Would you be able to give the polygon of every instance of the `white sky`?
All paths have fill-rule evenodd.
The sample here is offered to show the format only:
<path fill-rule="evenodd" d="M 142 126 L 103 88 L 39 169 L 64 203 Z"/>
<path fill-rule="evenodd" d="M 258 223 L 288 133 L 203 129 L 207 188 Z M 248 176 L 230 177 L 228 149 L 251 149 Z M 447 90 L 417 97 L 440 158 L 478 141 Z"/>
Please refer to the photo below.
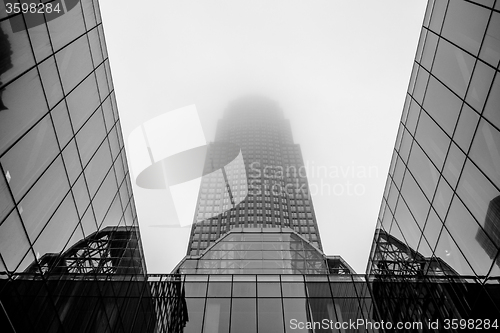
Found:
<path fill-rule="evenodd" d="M 321 166 L 332 172 L 328 177 L 309 176 L 315 210 L 325 253 L 342 255 L 358 274 L 365 271 L 382 196 L 427 1 L 423 0 L 342 1 L 338 0 L 170 0 L 149 2 L 101 0 L 101 9 L 115 89 L 125 141 L 132 130 L 147 120 L 166 112 L 192 104 L 197 107 L 207 139 L 212 140 L 216 124 L 228 102 L 246 93 L 260 93 L 278 101 L 291 123 L 295 142 L 301 145 L 304 160 L 316 174 Z M 170 199 L 166 191 L 141 189 L 135 186 L 134 191 L 144 249 L 149 273 L 169 273 L 185 254 L 190 228 L 163 227 L 176 223 L 175 214 L 167 203 Z"/>

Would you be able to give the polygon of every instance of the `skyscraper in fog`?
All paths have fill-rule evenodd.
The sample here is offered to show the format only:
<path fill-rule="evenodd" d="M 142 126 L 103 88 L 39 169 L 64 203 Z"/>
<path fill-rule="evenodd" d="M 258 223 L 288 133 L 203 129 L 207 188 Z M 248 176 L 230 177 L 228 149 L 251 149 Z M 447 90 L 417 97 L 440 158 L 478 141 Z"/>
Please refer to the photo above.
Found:
<path fill-rule="evenodd" d="M 253 96 L 238 99 L 229 105 L 218 125 L 215 140 L 208 150 L 205 166 L 205 175 L 202 181 L 187 254 L 197 255 L 233 228 L 272 228 L 287 227 L 293 229 L 321 251 L 322 247 L 312 201 L 310 196 L 304 162 L 299 145 L 294 143 L 289 121 L 285 117 L 277 103 L 267 98 Z M 243 163 L 230 163 L 241 152 Z M 223 172 L 216 172 L 219 167 Z"/>

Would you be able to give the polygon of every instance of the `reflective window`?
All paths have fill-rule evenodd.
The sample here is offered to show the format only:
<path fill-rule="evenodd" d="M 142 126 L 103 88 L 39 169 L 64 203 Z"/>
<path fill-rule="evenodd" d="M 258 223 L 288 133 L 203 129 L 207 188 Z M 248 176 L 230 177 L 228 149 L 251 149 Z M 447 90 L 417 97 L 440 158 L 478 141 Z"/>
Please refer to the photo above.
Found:
<path fill-rule="evenodd" d="M 498 111 L 500 107 L 500 75 L 496 75 L 495 79 L 490 91 L 489 96 L 484 109 L 483 116 L 493 123 L 497 128 L 500 128 L 500 114 Z"/>
<path fill-rule="evenodd" d="M 435 53 L 439 37 L 435 34 L 430 31 L 427 34 L 427 38 L 425 44 L 423 55 L 421 61 L 421 65 L 427 69 L 430 72 Z"/>
<path fill-rule="evenodd" d="M 184 328 L 184 333 L 197 333 L 202 332 L 202 325 L 204 313 L 205 302 L 205 298 L 187 298 L 186 303 L 188 311 L 189 320 Z"/>
<path fill-rule="evenodd" d="M 500 132 L 484 120 L 481 120 L 477 129 L 470 153 L 470 157 L 487 176 L 500 188 Z"/>
<path fill-rule="evenodd" d="M 25 71 L 32 67 L 35 63 L 28 38 L 27 30 L 23 30 L 13 33 L 10 24 L 8 20 L 4 20 L 3 22 L 0 22 L 0 28 L 2 35 L 6 36 L 6 38 L 2 38 L 2 42 L 6 44 L 1 47 L 10 47 L 12 54 L 4 60 L 6 62 L 4 66 L 9 69 L 7 71 L 3 70 L 1 76 L 1 81 L 0 86 L 7 83 Z"/>
<path fill-rule="evenodd" d="M 50 166 L 41 177 L 34 185 L 22 200 L 19 205 L 19 209 L 24 223 L 30 239 L 35 239 L 41 229 L 49 219 L 69 190 L 69 185 L 66 177 L 63 176 L 65 173 L 62 161 L 59 156 Z"/>
<path fill-rule="evenodd" d="M 467 93 L 466 100 L 475 110 L 481 113 L 486 100 L 487 95 L 491 86 L 492 81 L 495 71 L 494 69 L 485 64 L 481 61 L 477 61 L 471 81 L 469 89 Z"/>
<path fill-rule="evenodd" d="M 441 218 L 444 219 L 448 210 L 452 198 L 453 192 L 451 188 L 444 178 L 441 178 L 439 181 L 438 187 L 435 194 L 432 206 L 436 211 Z"/>
<path fill-rule="evenodd" d="M 59 151 L 54 131 L 51 122 L 50 117 L 46 116 L 4 155 L 1 160 L 5 172 L 9 172 L 11 178 L 9 184 L 15 198 L 19 199 L 48 166 L 56 156 Z"/>
<path fill-rule="evenodd" d="M 256 312 L 256 299 L 241 299 L 235 298 L 232 299 L 231 322 L 231 332 L 252 333 L 257 333 Z"/>
<path fill-rule="evenodd" d="M 443 22 L 444 17 L 448 3 L 448 0 L 435 0 L 433 9 L 430 21 L 429 28 L 435 32 L 439 34 L 440 33 Z"/>
<path fill-rule="evenodd" d="M 416 140 L 422 148 L 427 154 L 438 169 L 442 168 L 447 151 L 451 140 L 425 112 L 422 112 L 416 134 Z"/>
<path fill-rule="evenodd" d="M 452 136 L 459 114 L 462 102 L 458 97 L 433 77 L 430 77 L 429 84 L 425 98 L 423 107 L 429 114 L 446 132 L 450 137 Z"/>
<path fill-rule="evenodd" d="M 416 249 L 420 238 L 421 232 L 404 201 L 403 201 L 401 197 L 398 201 L 398 203 L 395 214 L 395 219 L 399 226 L 409 247 L 413 249 Z"/>
<path fill-rule="evenodd" d="M 208 297 L 230 297 L 231 295 L 231 283 L 229 282 L 210 282 L 208 288 Z"/>
<path fill-rule="evenodd" d="M 479 119 L 479 115 L 474 111 L 466 104 L 464 104 L 462 109 L 455 133 L 453 139 L 454 141 L 462 150 L 467 152 L 469 148 Z"/>
<path fill-rule="evenodd" d="M 50 108 L 57 104 L 63 97 L 63 93 L 61 84 L 55 62 L 55 57 L 51 56 L 45 60 L 45 61 L 38 65 L 38 67 L 45 92 Z"/>
<path fill-rule="evenodd" d="M 0 175 L 0 222 L 4 219 L 7 214 L 14 208 L 14 204 L 11 196 L 8 190 L 7 186 L 7 182 L 4 176 L 5 175 Z M 10 177 L 10 172 L 9 175 Z"/>
<path fill-rule="evenodd" d="M 80 128 L 89 117 L 99 106 L 99 98 L 94 75 L 90 75 L 73 91 L 68 95 L 67 100 L 72 122 L 75 133 Z M 85 103 L 81 103 L 82 99 L 86 101 Z"/>
<path fill-rule="evenodd" d="M 70 91 L 88 75 L 92 70 L 92 66 L 89 46 L 85 35 L 84 35 L 60 51 L 56 55 L 57 62 L 60 72 L 64 90 L 67 94 Z M 94 81 L 93 83 L 95 87 L 95 77 L 90 76 Z M 73 33 L 74 29 L 65 29 Z M 61 17 L 69 16 L 66 14 Z M 50 22 L 58 21 L 56 19 Z M 70 11 L 71 14 L 74 11 Z M 80 104 L 86 104 L 85 102 Z"/>
<path fill-rule="evenodd" d="M 9 271 L 14 271 L 28 250 L 30 245 L 25 233 L 20 219 L 16 211 L 13 211 L 5 221 L 0 226 L 0 252 Z"/>
<path fill-rule="evenodd" d="M 438 171 L 422 150 L 418 145 L 414 145 L 412 149 L 412 153 L 410 157 L 409 164 L 409 169 L 424 193 L 429 200 L 432 198 L 439 176 Z"/>
<path fill-rule="evenodd" d="M 229 332 L 230 310 L 230 299 L 220 299 L 208 298 L 207 300 L 205 314 L 203 332 L 208 333 L 220 333 Z"/>
<path fill-rule="evenodd" d="M 443 171 L 443 175 L 451 186 L 454 188 L 456 187 L 459 176 L 466 158 L 464 153 L 453 143 L 452 143 L 449 150 L 445 165 Z"/>
<path fill-rule="evenodd" d="M 10 145 L 23 134 L 48 111 L 38 75 L 36 69 L 34 69 L 25 74 L 6 87 L 2 92 L 1 96 L 1 100 L 6 109 L 0 111 L 0 153 L 4 152 L 6 148 Z M 26 98 L 27 95 L 31 98 Z"/>
<path fill-rule="evenodd" d="M 480 58 L 484 60 L 488 63 L 493 66 L 497 66 L 498 62 L 500 58 L 500 14 L 497 12 L 493 12 L 489 24 L 484 40 L 480 54 Z M 497 5 L 498 8 L 498 2 Z"/>
<path fill-rule="evenodd" d="M 480 47 L 489 17 L 490 11 L 484 8 L 465 1 L 450 1 L 446 14 L 446 18 L 442 30 L 442 34 L 443 36 L 472 54 L 477 55 Z"/>
<path fill-rule="evenodd" d="M 258 300 L 258 333 L 284 333 L 284 327 L 282 307 L 281 299 L 277 298 L 276 299 L 270 298 L 262 298 Z"/>
<path fill-rule="evenodd" d="M 425 227 L 423 231 L 425 237 L 432 251 L 433 249 L 434 251 L 435 246 L 443 225 L 442 222 L 433 209 L 431 209 L 429 213 Z"/>
<path fill-rule="evenodd" d="M 85 32 L 82 13 L 80 5 L 77 5 L 69 11 L 63 15 L 55 19 L 48 22 L 49 31 L 54 50 L 55 51 L 60 49 L 72 41 Z M 69 26 L 72 29 L 68 29 Z"/>
<path fill-rule="evenodd" d="M 286 299 L 283 299 L 284 314 L 285 324 L 285 332 L 312 332 L 304 327 L 298 327 L 297 323 L 304 323 L 312 321 L 308 315 L 308 311 L 306 301 L 306 299 L 302 298 L 290 298 Z"/>
<path fill-rule="evenodd" d="M 410 107 L 408 117 L 406 123 L 406 127 L 408 131 L 412 134 L 414 134 L 417 123 L 420 113 L 420 107 L 414 99 L 411 99 Z"/>
<path fill-rule="evenodd" d="M 415 100 L 420 104 L 422 104 L 423 98 L 429 77 L 429 74 L 424 68 L 420 67 L 419 69 L 415 87 L 414 91 L 412 95 Z"/>
<path fill-rule="evenodd" d="M 443 228 L 435 250 L 435 256 L 441 259 L 454 270 L 459 274 L 464 275 L 474 275 L 474 272 L 471 268 L 467 261 L 464 257 L 462 253 L 455 243 L 453 239 L 448 232 L 446 228 Z"/>
<path fill-rule="evenodd" d="M 53 121 L 59 143 L 61 148 L 65 147 L 68 142 L 73 135 L 73 133 L 66 105 L 63 101 L 56 106 L 56 107 L 51 110 L 52 121 Z"/>
<path fill-rule="evenodd" d="M 463 97 L 470 79 L 474 63 L 474 59 L 463 51 L 443 39 L 439 42 L 432 72 L 434 75 L 461 97 Z"/>
<path fill-rule="evenodd" d="M 254 282 L 237 282 L 233 283 L 233 297 L 256 297 L 256 283 Z"/>
<path fill-rule="evenodd" d="M 62 251 L 76 228 L 78 223 L 78 218 L 72 197 L 69 193 L 63 201 L 53 216 L 49 221 L 40 235 L 34 242 L 33 248 L 37 255 L 43 255 L 47 253 L 58 253 Z M 31 232 L 36 236 L 36 233 Z"/>
<path fill-rule="evenodd" d="M 449 232 L 471 265 L 477 275 L 487 275 L 492 263 L 492 261 L 484 249 L 480 240 L 488 239 L 484 234 L 483 230 L 465 208 L 459 199 L 455 197 L 450 208 L 445 224 Z"/>
<path fill-rule="evenodd" d="M 472 163 L 468 160 L 464 168 L 459 184 L 457 188 L 457 192 L 466 205 L 478 222 L 484 226 L 484 223 L 490 201 L 497 197 L 500 193 Z"/>
<path fill-rule="evenodd" d="M 407 174 L 404 181 L 402 191 L 402 195 L 405 200 L 408 204 L 409 208 L 418 224 L 423 227 L 427 214 L 429 210 L 430 204 L 423 194 L 415 181 L 411 175 Z"/>
<path fill-rule="evenodd" d="M 97 149 L 104 139 L 106 133 L 102 114 L 99 109 L 98 111 L 94 113 L 76 135 L 76 139 L 78 146 L 81 159 L 83 165 L 87 165 L 88 162 Z M 107 141 L 103 143 L 107 146 Z M 108 155 L 109 153 L 109 149 L 107 149 Z"/>

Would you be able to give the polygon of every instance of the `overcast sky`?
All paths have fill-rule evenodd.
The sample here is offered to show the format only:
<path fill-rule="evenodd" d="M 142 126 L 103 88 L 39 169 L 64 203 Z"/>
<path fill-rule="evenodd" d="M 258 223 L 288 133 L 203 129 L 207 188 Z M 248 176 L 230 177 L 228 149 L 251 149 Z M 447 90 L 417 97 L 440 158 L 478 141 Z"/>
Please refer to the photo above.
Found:
<path fill-rule="evenodd" d="M 204 0 L 124 1 L 100 0 L 101 8 L 115 90 L 125 141 L 132 130 L 153 117 L 192 104 L 196 105 L 207 140 L 213 140 L 216 124 L 228 102 L 248 93 L 263 94 L 277 101 L 291 122 L 295 142 L 301 145 L 304 161 L 309 167 L 309 182 L 325 254 L 340 254 L 359 274 L 365 271 L 382 196 L 427 1 L 423 0 L 404 1 L 274 0 L 216 1 Z M 134 191 L 144 249 L 149 273 L 169 273 L 185 254 L 190 229 L 165 227 L 177 223 L 175 214 L 167 203 L 170 199 L 167 191 L 142 189 L 135 186 Z"/>

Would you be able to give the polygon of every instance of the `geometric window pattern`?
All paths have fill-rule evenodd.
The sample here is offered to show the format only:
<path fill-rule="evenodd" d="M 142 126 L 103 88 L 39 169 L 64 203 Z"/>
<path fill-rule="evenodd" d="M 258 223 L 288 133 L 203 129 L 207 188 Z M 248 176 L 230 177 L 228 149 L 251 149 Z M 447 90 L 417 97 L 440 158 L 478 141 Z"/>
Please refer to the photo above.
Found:
<path fill-rule="evenodd" d="M 68 1 L 74 6 L 65 13 L 40 25 L 13 32 L 9 20 L 15 16 L 18 24 L 23 24 L 22 13 L 0 17 L 0 267 L 0 272 L 22 272 L 35 261 L 50 253 L 64 253 L 79 241 L 109 226 L 137 227 L 136 215 L 117 106 L 99 8 L 97 0 Z"/>
<path fill-rule="evenodd" d="M 224 177 L 231 181 L 231 193 L 227 193 L 224 179 L 215 175 L 202 177 L 197 206 L 187 252 L 188 255 L 199 255 L 220 237 L 234 228 L 266 228 L 287 227 L 291 228 L 311 242 L 318 249 L 322 250 L 316 219 L 305 172 L 300 146 L 294 143 L 289 122 L 284 118 L 283 113 L 275 102 L 266 98 L 257 96 L 251 96 L 232 101 L 218 124 L 215 141 L 207 155 L 205 167 L 209 167 L 228 159 L 232 152 L 222 143 L 230 143 L 240 148 L 243 155 L 245 169 L 227 167 Z M 242 195 L 248 195 L 241 203 L 234 205 L 234 196 L 243 199 Z M 214 212 L 223 212 L 221 215 Z"/>
<path fill-rule="evenodd" d="M 199 258 L 187 257 L 180 265 L 177 272 L 183 274 L 324 274 L 328 273 L 326 257 L 308 241 L 291 229 L 285 228 L 243 228 L 236 228 L 227 233 L 210 247 L 204 251 Z"/>
<path fill-rule="evenodd" d="M 378 220 L 374 248 L 382 248 L 389 238 L 381 235 L 390 235 L 406 247 L 437 263 L 443 272 L 451 270 L 458 274 L 486 278 L 500 275 L 500 245 L 498 197 L 500 193 L 500 78 L 499 70 L 500 50 L 500 1 L 430 0 L 428 4 L 417 50 Z M 368 274 L 375 268 L 376 260 L 372 257 L 368 265 Z"/>
<path fill-rule="evenodd" d="M 26 272 L 31 273 L 36 273 L 40 272 L 46 275 L 50 274 L 59 276 L 63 274 L 138 274 L 143 275 L 146 271 L 139 245 L 138 228 L 134 227 L 130 228 L 126 227 L 108 227 L 80 241 L 62 254 L 46 254 L 38 260 L 39 266 L 34 263 L 27 268 Z"/>

